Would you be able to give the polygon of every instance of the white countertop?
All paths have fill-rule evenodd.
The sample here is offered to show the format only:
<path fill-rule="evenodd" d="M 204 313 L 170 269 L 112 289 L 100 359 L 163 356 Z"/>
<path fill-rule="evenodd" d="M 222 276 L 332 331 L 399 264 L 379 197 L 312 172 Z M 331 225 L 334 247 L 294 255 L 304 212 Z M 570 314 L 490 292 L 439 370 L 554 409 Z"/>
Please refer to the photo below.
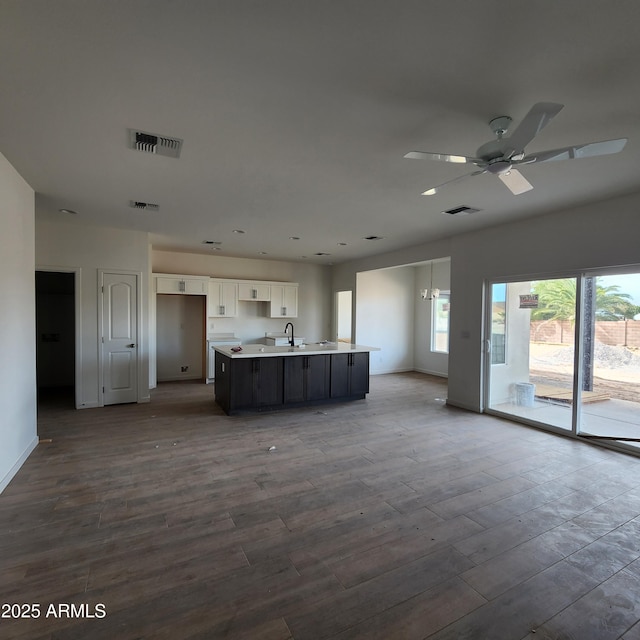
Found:
<path fill-rule="evenodd" d="M 313 355 L 325 354 L 366 352 L 379 351 L 381 348 L 339 342 L 337 343 L 311 343 L 304 346 L 271 346 L 256 344 L 243 345 L 242 350 L 237 352 L 231 351 L 232 346 L 215 346 L 215 350 L 222 354 L 231 358 L 248 358 L 282 356 Z"/>

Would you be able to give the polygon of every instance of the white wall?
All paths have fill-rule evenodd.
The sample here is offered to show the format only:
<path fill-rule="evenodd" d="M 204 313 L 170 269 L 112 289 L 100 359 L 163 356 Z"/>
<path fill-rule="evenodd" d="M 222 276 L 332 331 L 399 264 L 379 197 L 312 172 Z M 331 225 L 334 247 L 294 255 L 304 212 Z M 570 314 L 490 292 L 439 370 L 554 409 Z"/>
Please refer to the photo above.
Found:
<path fill-rule="evenodd" d="M 227 257 L 221 256 L 152 250 L 152 268 L 155 273 L 170 273 L 186 275 L 203 275 L 211 277 L 299 282 L 298 301 L 298 317 L 293 320 L 296 335 L 303 337 L 310 342 L 331 338 L 331 315 L 332 303 L 330 285 L 330 268 L 313 264 Z M 238 318 L 217 318 L 207 320 L 207 333 L 233 333 L 245 343 L 257 342 L 267 332 L 283 332 L 287 319 L 269 319 L 269 303 L 240 301 Z"/>
<path fill-rule="evenodd" d="M 396 268 L 357 273 L 356 300 L 356 343 L 369 346 L 381 347 L 381 351 L 370 352 L 370 373 L 375 374 L 414 370 L 414 341 L 415 267 L 400 267 Z"/>
<path fill-rule="evenodd" d="M 80 287 L 75 291 L 81 302 L 80 326 L 76 329 L 80 332 L 80 367 L 76 374 L 76 382 L 79 386 L 77 397 L 78 408 L 101 406 L 101 398 L 99 362 L 100 344 L 98 311 L 99 307 L 98 275 L 100 269 L 141 273 L 141 289 L 139 293 L 142 304 L 141 333 L 138 340 L 140 360 L 138 375 L 138 401 L 149 401 L 148 332 L 148 301 L 149 297 L 148 256 L 148 234 L 141 232 L 91 226 L 47 219 L 36 219 L 36 263 L 38 267 L 52 270 L 74 268 L 80 270 Z"/>
<path fill-rule="evenodd" d="M 0 372 L 0 492 L 4 489 L 37 444 L 36 409 L 35 303 L 34 212 L 34 192 L 0 153 L 0 299 L 2 303 L 0 314 L 0 351 L 3 363 Z"/>

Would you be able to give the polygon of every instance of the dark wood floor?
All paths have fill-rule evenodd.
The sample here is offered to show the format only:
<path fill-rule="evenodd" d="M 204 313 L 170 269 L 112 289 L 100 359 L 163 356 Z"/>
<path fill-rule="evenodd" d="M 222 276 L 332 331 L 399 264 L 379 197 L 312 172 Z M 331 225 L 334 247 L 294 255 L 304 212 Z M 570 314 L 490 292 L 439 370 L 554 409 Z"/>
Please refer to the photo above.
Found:
<path fill-rule="evenodd" d="M 41 443 L 0 498 L 0 602 L 39 604 L 40 618 L 0 618 L 0 638 L 19 640 L 177 640 L 232 638 L 269 640 L 374 639 L 608 640 L 640 640 L 640 459 L 489 417 L 445 406 L 446 383 L 422 374 L 373 376 L 369 399 L 349 404 L 229 418 L 213 404 L 213 387 L 190 383 L 163 384 L 152 394 L 152 403 L 77 411 L 49 402 L 39 413 Z M 55 617 L 50 612 L 60 604 L 73 604 L 84 618 Z"/>

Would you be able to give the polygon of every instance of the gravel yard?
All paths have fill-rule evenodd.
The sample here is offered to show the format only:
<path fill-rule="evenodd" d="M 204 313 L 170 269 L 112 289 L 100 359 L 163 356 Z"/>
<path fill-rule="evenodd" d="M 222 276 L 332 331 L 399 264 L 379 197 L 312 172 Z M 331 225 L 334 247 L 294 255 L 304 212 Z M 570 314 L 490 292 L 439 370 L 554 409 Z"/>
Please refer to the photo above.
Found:
<path fill-rule="evenodd" d="M 628 348 L 597 343 L 595 348 L 594 391 L 607 393 L 610 397 L 640 403 L 640 352 Z M 569 388 L 572 384 L 574 350 L 572 346 L 540 343 L 531 343 L 530 352 L 530 382 L 541 384 L 554 384 Z"/>

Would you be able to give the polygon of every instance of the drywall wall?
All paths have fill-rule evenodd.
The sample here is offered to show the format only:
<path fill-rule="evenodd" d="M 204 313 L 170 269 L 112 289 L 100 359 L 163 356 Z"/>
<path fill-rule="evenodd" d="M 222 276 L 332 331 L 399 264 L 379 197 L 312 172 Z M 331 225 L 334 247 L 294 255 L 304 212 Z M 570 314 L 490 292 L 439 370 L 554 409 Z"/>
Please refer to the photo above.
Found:
<path fill-rule="evenodd" d="M 0 153 L 0 298 L 2 305 L 0 316 L 0 351 L 3 363 L 0 372 L 0 492 L 6 487 L 37 444 L 36 411 L 35 301 L 34 212 L 34 192 L 9 163 Z"/>
<path fill-rule="evenodd" d="M 401 267 L 389 269 L 362 272 L 357 274 L 356 295 L 356 343 L 381 348 L 370 355 L 370 374 L 388 373 L 414 370 L 414 343 L 415 267 Z"/>
<path fill-rule="evenodd" d="M 101 390 L 99 318 L 99 274 L 101 270 L 128 271 L 140 274 L 141 317 L 138 345 L 138 402 L 149 400 L 148 303 L 149 297 L 148 250 L 148 235 L 144 232 L 98 227 L 39 217 L 36 221 L 36 265 L 40 268 L 63 271 L 72 268 L 80 271 L 80 284 L 75 293 L 80 302 L 79 334 L 79 367 L 76 373 L 76 395 L 78 408 L 101 406 Z"/>
<path fill-rule="evenodd" d="M 152 267 L 154 273 L 168 273 L 188 275 L 203 275 L 212 277 L 265 280 L 299 283 L 298 300 L 298 317 L 292 320 L 297 334 L 310 342 L 331 338 L 331 313 L 332 303 L 330 287 L 330 267 L 304 263 L 237 258 L 221 256 L 152 250 Z M 269 303 L 241 301 L 239 305 L 239 313 L 237 318 L 210 318 L 207 322 L 207 333 L 233 333 L 245 343 L 257 342 L 268 332 L 282 332 L 287 321 L 283 319 L 273 319 L 269 317 Z"/>

